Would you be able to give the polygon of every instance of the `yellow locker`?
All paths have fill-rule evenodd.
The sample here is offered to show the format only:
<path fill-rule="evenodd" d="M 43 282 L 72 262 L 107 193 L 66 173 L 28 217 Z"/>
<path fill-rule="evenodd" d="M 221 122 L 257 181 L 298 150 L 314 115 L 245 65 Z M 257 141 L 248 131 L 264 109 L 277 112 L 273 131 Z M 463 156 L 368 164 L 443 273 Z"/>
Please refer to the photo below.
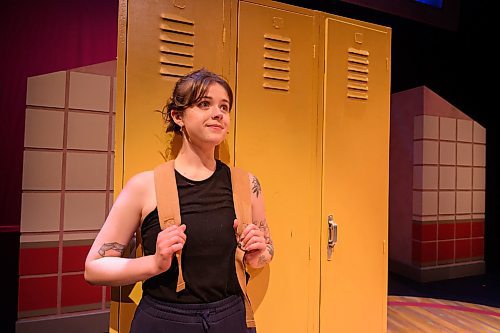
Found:
<path fill-rule="evenodd" d="M 166 135 L 160 111 L 166 103 L 175 83 L 179 77 L 201 67 L 223 74 L 231 83 L 229 68 L 230 51 L 228 43 L 225 43 L 230 6 L 224 4 L 224 0 L 198 1 L 180 0 L 162 1 L 123 0 L 120 2 L 118 55 L 119 59 L 118 82 L 118 94 L 116 132 L 115 193 L 119 192 L 123 185 L 131 176 L 145 170 L 149 170 L 164 160 L 173 158 L 179 142 L 171 135 Z M 113 289 L 112 297 L 110 331 L 128 332 L 131 319 L 141 295 L 141 283 L 131 286 Z M 229 138 L 220 148 L 220 158 L 228 163 L 233 139 Z"/>
<path fill-rule="evenodd" d="M 321 279 L 320 332 L 386 332 L 388 236 L 389 133 L 390 87 L 390 29 L 340 17 L 326 16 L 322 34 L 325 51 L 323 95 L 322 154 L 322 220 Z M 330 259 L 327 247 L 329 230 L 328 218 L 331 214 L 331 227 L 338 229 L 337 244 L 333 246 Z M 329 234 L 334 238 L 334 229 Z"/>
<path fill-rule="evenodd" d="M 318 262 L 310 259 L 311 246 L 319 241 L 319 229 L 315 229 L 314 222 L 319 220 L 318 171 L 316 162 L 317 134 L 317 111 L 315 94 L 316 76 L 315 44 L 317 37 L 314 12 L 288 6 L 269 5 L 240 1 L 238 27 L 238 57 L 237 68 L 235 161 L 237 165 L 253 172 L 260 180 L 265 198 L 267 218 L 275 245 L 276 253 L 271 266 L 256 274 L 249 284 L 250 297 L 256 309 L 256 320 L 259 332 L 312 332 L 317 325 L 318 283 Z"/>
<path fill-rule="evenodd" d="M 122 0 L 120 4 L 120 25 L 117 117 L 116 193 L 132 174 L 151 168 L 162 160 L 161 152 L 168 148 L 172 138 L 165 135 L 160 115 L 153 111 L 162 107 L 178 75 L 203 66 L 224 75 L 235 89 L 235 101 L 230 138 L 220 149 L 220 159 L 250 170 L 261 180 L 266 198 L 268 220 L 275 243 L 276 255 L 270 267 L 252 273 L 248 291 L 255 310 L 259 332 L 386 332 L 388 159 L 390 75 L 390 32 L 388 28 L 265 0 L 224 0 L 214 1 L 190 0 L 152 1 Z M 135 306 L 140 297 L 140 284 L 114 291 L 111 313 L 111 331 L 127 332 Z M 328 259 L 329 214 L 338 226 L 338 241 Z"/>

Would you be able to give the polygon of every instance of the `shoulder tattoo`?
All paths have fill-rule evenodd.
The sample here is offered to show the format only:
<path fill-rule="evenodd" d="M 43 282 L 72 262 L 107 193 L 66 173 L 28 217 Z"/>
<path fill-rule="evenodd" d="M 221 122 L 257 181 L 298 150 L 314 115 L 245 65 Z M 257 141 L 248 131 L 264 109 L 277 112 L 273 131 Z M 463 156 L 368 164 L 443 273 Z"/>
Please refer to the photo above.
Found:
<path fill-rule="evenodd" d="M 258 180 L 255 176 L 252 176 L 252 192 L 258 197 L 262 190 L 261 191 L 261 186 Z"/>
<path fill-rule="evenodd" d="M 104 257 L 107 251 L 112 250 L 118 252 L 122 256 L 125 248 L 125 245 L 120 244 L 116 242 L 112 242 L 114 243 L 104 243 L 98 251 L 99 254 L 103 257 Z"/>

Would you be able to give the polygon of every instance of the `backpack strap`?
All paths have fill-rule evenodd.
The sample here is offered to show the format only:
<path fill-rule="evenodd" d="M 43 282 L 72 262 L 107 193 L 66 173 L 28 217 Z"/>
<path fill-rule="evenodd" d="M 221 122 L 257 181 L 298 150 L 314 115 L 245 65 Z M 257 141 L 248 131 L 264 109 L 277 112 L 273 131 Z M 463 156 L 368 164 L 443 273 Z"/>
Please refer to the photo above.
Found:
<path fill-rule="evenodd" d="M 175 225 L 180 226 L 181 220 L 178 194 L 174 168 L 174 159 L 157 166 L 154 170 L 154 179 L 158 213 L 161 230 L 163 230 L 170 226 Z M 182 263 L 181 265 L 182 250 L 175 253 L 178 263 L 178 268 L 179 272 L 177 284 L 177 293 L 185 288 L 185 284 L 182 273 Z"/>
<path fill-rule="evenodd" d="M 238 220 L 238 227 L 236 232 L 239 240 L 239 238 L 243 231 L 252 221 L 252 212 L 251 195 L 249 175 L 248 172 L 236 167 L 230 167 L 233 197 L 233 201 L 237 220 Z M 239 246 L 236 248 L 235 259 L 236 271 L 239 284 L 244 296 L 244 300 L 246 313 L 246 319 L 247 327 L 255 327 L 254 315 L 247 292 L 246 267 L 245 268 L 244 257 L 245 253 Z"/>

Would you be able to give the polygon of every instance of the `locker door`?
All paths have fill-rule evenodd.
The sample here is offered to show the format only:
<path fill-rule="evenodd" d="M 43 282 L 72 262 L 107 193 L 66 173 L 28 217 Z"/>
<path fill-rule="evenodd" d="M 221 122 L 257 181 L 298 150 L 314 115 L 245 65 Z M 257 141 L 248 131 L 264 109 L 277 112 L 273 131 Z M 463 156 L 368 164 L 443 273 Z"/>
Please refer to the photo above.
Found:
<path fill-rule="evenodd" d="M 209 1 L 191 0 L 155 1 L 130 0 L 128 6 L 128 23 L 126 65 L 124 158 L 125 180 L 137 173 L 151 168 L 162 161 L 162 155 L 169 146 L 170 137 L 165 136 L 161 114 L 155 110 L 161 110 L 172 90 L 174 84 L 179 77 L 193 70 L 204 67 L 217 73 L 223 73 L 224 61 L 223 53 L 224 17 L 224 0 Z"/>
<path fill-rule="evenodd" d="M 390 29 L 345 19 L 327 18 L 325 30 L 325 58 L 322 203 L 321 280 L 320 332 L 386 332 L 387 273 L 388 191 L 390 72 L 389 68 L 390 50 Z M 327 247 L 328 239 L 328 215 L 333 215 L 333 223 L 337 223 L 338 237 L 329 260 Z"/>
<path fill-rule="evenodd" d="M 241 1 L 239 11 L 237 71 L 235 159 L 236 165 L 248 170 L 258 177 L 265 195 L 267 218 L 275 245 L 275 257 L 269 268 L 253 273 L 249 285 L 251 301 L 256 312 L 256 321 L 259 332 L 311 332 L 317 320 L 318 294 L 318 264 L 310 261 L 310 244 L 319 242 L 319 229 L 314 232 L 312 222 L 319 219 L 319 197 L 314 201 L 314 194 L 319 192 L 319 181 L 315 181 L 316 169 L 317 127 L 316 102 L 314 96 L 315 72 L 313 47 L 315 33 L 313 16 L 305 12 L 294 12 Z"/>
<path fill-rule="evenodd" d="M 136 173 L 150 169 L 163 161 L 165 157 L 169 159 L 174 157 L 175 145 L 172 135 L 166 135 L 161 114 L 156 110 L 161 110 L 166 103 L 175 83 L 179 77 L 202 67 L 227 76 L 229 74 L 227 57 L 228 47 L 224 43 L 225 13 L 229 11 L 229 6 L 224 6 L 224 0 L 176 0 L 166 1 L 120 0 L 120 14 L 126 16 L 126 27 L 120 26 L 119 38 L 120 52 L 119 62 L 124 68 L 119 69 L 125 83 L 119 82 L 118 96 L 122 96 L 123 100 L 118 103 L 122 108 L 117 110 L 117 134 L 116 141 L 119 148 L 116 153 L 115 177 L 121 180 L 115 182 L 115 189 L 118 193 L 123 184 Z M 141 283 L 135 285 L 113 289 L 111 308 L 110 332 L 128 332 L 136 306 L 141 296 Z M 227 142 L 222 147 L 221 159 L 229 161 L 229 149 Z M 122 37 L 126 39 L 125 47 L 122 43 Z"/>

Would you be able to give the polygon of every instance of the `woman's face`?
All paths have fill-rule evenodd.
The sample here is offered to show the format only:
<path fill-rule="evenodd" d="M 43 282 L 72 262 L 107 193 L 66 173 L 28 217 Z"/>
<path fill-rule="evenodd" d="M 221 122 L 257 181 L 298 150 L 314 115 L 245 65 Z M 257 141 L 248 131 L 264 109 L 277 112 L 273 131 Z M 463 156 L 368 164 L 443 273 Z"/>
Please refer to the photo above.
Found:
<path fill-rule="evenodd" d="M 215 146 L 219 144 L 225 139 L 230 123 L 230 107 L 228 94 L 224 88 L 219 83 L 214 83 L 209 86 L 204 97 L 196 104 L 184 110 L 183 115 L 179 117 L 173 117 L 178 125 L 184 126 L 183 132 L 189 139 L 190 143 L 202 146 Z"/>

